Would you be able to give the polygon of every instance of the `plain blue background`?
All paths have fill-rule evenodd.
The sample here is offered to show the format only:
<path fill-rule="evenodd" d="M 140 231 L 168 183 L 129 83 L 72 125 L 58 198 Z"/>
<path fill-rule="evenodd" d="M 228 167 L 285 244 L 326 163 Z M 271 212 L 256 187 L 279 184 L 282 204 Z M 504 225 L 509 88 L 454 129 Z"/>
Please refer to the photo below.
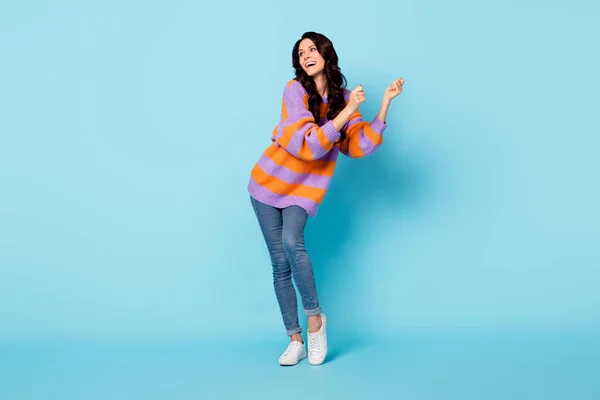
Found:
<path fill-rule="evenodd" d="M 600 326 L 600 218 L 598 94 L 600 90 L 597 16 L 599 7 L 592 1 L 398 1 L 301 3 L 260 0 L 251 2 L 121 1 L 3 2 L 0 14 L 0 342 L 9 344 L 94 342 L 171 343 L 282 340 L 269 356 L 275 360 L 286 339 L 272 287 L 268 255 L 245 190 L 250 170 L 268 143 L 279 116 L 283 86 L 292 76 L 291 47 L 305 30 L 321 31 L 333 41 L 350 88 L 363 83 L 368 98 L 361 110 L 368 120 L 376 114 L 384 88 L 400 76 L 406 80 L 404 93 L 391 104 L 385 142 L 379 153 L 362 160 L 341 159 L 319 215 L 307 224 L 307 245 L 314 264 L 321 301 L 330 318 L 331 338 L 394 338 L 409 332 L 537 332 L 592 331 Z"/>
<path fill-rule="evenodd" d="M 599 324 L 600 311 L 600 210 L 597 101 L 599 63 L 591 2 L 494 2 L 378 2 L 368 7 L 344 2 L 325 2 L 318 13 L 296 3 L 218 3 L 202 6 L 195 2 L 29 3 L 3 7 L 1 19 L 1 159 L 0 339 L 205 338 L 284 335 L 272 289 L 268 256 L 245 191 L 250 169 L 269 142 L 272 128 L 278 122 L 283 85 L 292 77 L 291 48 L 304 30 L 324 32 L 333 41 L 351 88 L 362 82 L 369 97 L 362 111 L 368 119 L 376 114 L 384 88 L 400 75 L 406 79 L 405 92 L 391 104 L 385 145 L 377 154 L 362 160 L 342 159 L 320 213 L 307 227 L 307 244 L 314 260 L 322 302 L 340 328 L 387 335 L 405 327 L 566 327 Z"/>

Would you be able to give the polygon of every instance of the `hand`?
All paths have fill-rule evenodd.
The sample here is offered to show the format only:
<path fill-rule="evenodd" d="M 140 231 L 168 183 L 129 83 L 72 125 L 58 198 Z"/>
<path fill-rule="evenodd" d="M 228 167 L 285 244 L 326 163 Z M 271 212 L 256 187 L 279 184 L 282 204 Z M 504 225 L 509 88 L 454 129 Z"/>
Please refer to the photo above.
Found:
<path fill-rule="evenodd" d="M 399 79 L 395 81 L 385 90 L 384 95 L 384 100 L 389 102 L 390 101 L 401 93 L 403 89 L 403 85 L 404 81 L 401 77 Z"/>
<path fill-rule="evenodd" d="M 346 107 L 352 112 L 353 112 L 357 111 L 359 107 L 365 100 L 366 99 L 364 90 L 363 89 L 362 85 L 360 85 L 350 92 L 349 101 Z"/>

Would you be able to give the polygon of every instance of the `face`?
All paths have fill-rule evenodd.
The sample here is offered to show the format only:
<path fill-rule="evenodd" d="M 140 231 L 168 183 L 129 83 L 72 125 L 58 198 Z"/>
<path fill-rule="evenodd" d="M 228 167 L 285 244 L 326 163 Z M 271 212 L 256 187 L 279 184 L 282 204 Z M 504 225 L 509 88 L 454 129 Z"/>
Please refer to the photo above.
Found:
<path fill-rule="evenodd" d="M 308 75 L 313 78 L 318 75 L 324 70 L 325 62 L 324 58 L 320 55 L 315 45 L 311 39 L 305 39 L 301 41 L 298 51 L 300 65 Z"/>

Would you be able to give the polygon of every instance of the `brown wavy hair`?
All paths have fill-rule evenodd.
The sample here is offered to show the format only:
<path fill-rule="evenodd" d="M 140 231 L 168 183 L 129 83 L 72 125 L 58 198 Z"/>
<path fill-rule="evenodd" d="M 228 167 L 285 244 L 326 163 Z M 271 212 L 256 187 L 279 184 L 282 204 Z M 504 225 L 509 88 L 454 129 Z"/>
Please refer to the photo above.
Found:
<path fill-rule="evenodd" d="M 300 82 L 308 94 L 308 104 L 309 110 L 313 115 L 317 123 L 320 118 L 320 107 L 322 99 L 316 88 L 315 82 L 302 68 L 298 52 L 301 41 L 305 39 L 310 39 L 315 45 L 319 53 L 324 59 L 325 63 L 323 72 L 325 76 L 326 80 L 328 96 L 327 96 L 330 107 L 327 116 L 327 120 L 332 120 L 345 108 L 344 89 L 346 88 L 347 82 L 338 65 L 338 56 L 331 41 L 325 35 L 314 32 L 305 32 L 299 40 L 295 43 L 292 54 L 292 63 L 295 70 L 295 79 Z M 345 132 L 342 132 L 341 141 L 345 139 Z"/>

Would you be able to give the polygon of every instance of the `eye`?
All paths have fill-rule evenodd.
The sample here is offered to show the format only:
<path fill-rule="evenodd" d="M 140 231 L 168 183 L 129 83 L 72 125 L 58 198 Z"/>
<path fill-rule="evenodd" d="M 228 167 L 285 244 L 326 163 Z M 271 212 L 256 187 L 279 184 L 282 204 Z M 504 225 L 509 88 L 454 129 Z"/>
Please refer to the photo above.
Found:
<path fill-rule="evenodd" d="M 311 51 L 316 51 L 316 48 L 313 47 L 313 49 L 312 47 L 310 51 L 313 52 Z"/>

